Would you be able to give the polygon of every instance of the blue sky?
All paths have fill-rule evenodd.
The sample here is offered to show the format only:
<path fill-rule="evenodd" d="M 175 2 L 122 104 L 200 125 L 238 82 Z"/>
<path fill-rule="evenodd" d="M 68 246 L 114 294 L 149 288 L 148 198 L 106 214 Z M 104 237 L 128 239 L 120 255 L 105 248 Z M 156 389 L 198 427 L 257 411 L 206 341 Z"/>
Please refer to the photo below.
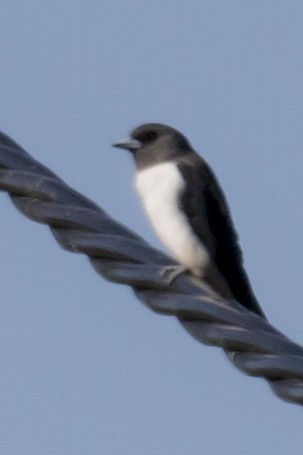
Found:
<path fill-rule="evenodd" d="M 154 1 L 29 1 L 3 0 L 0 6 L 0 129 L 10 135 L 40 161 L 49 166 L 70 184 L 97 202 L 116 218 L 139 233 L 156 246 L 160 244 L 144 216 L 133 186 L 134 167 L 127 153 L 110 147 L 111 142 L 125 137 L 132 128 L 147 121 L 165 122 L 180 129 L 215 170 L 227 196 L 245 255 L 245 263 L 256 293 L 271 322 L 295 341 L 302 344 L 303 249 L 302 245 L 303 89 L 302 27 L 303 5 L 298 1 Z M 184 331 L 175 319 L 154 314 L 139 303 L 128 288 L 109 283 L 98 276 L 85 258 L 60 250 L 47 227 L 32 222 L 16 211 L 5 194 L 1 194 L 0 274 L 2 295 L 0 309 L 0 435 L 3 454 L 46 455 L 143 454 L 148 455 L 204 453 L 211 455 L 239 454 L 298 453 L 302 447 L 302 419 L 300 407 L 279 401 L 263 380 L 244 376 L 231 365 L 220 350 L 199 344 Z"/>

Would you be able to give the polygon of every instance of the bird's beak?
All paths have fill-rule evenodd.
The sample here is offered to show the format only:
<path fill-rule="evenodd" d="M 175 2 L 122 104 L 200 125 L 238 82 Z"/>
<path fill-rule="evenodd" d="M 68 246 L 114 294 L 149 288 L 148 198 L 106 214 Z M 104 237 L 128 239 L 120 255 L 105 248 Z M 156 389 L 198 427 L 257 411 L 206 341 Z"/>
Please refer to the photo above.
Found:
<path fill-rule="evenodd" d="M 139 140 L 133 139 L 130 138 L 130 139 L 123 140 L 112 144 L 113 147 L 115 147 L 129 150 L 130 151 L 135 151 L 140 148 L 141 144 Z"/>

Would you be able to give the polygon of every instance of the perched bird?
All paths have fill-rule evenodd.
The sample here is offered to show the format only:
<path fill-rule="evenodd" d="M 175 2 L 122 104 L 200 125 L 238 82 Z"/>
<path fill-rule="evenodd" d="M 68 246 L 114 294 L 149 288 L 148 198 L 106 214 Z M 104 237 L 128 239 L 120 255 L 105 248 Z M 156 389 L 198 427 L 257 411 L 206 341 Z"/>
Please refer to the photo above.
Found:
<path fill-rule="evenodd" d="M 224 298 L 236 300 L 249 310 L 265 317 L 253 292 L 243 265 L 243 259 L 237 236 L 224 195 L 211 169 L 202 157 L 198 155 L 184 136 L 174 128 L 159 123 L 151 123 L 140 126 L 133 131 L 129 139 L 113 144 L 114 147 L 126 149 L 132 153 L 137 167 L 136 188 L 142 199 L 144 207 L 158 235 L 175 259 L 193 274 L 202 279 Z"/>

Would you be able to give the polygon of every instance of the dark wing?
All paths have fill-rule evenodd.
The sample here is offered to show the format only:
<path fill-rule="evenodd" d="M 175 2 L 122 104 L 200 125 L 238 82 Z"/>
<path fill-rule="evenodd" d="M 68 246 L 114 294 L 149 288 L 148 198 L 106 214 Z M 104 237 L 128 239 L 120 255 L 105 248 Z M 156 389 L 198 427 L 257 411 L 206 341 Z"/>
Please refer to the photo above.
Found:
<path fill-rule="evenodd" d="M 264 315 L 251 288 L 248 277 L 244 268 L 243 263 L 242 252 L 238 242 L 238 237 L 223 193 L 213 173 L 207 164 L 198 155 L 193 154 L 190 160 L 179 160 L 178 167 L 183 177 L 187 184 L 186 189 L 181 196 L 180 203 L 189 220 L 193 230 L 197 236 L 207 248 L 213 261 L 226 281 L 235 299 L 248 309 L 264 317 Z"/>

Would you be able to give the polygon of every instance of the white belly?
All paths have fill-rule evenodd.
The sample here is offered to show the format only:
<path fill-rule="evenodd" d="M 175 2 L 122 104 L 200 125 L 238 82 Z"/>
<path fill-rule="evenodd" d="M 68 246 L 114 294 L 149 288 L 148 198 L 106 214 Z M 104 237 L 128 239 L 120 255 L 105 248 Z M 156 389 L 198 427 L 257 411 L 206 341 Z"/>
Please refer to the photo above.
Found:
<path fill-rule="evenodd" d="M 162 241 L 177 261 L 184 265 L 197 275 L 202 276 L 209 259 L 208 252 L 201 242 L 194 233 L 186 217 L 179 208 L 178 202 L 180 195 L 184 189 L 185 183 L 181 174 L 173 163 L 166 162 L 148 168 L 138 172 L 135 180 L 136 188 L 142 199 L 146 211 L 157 233 Z"/>

